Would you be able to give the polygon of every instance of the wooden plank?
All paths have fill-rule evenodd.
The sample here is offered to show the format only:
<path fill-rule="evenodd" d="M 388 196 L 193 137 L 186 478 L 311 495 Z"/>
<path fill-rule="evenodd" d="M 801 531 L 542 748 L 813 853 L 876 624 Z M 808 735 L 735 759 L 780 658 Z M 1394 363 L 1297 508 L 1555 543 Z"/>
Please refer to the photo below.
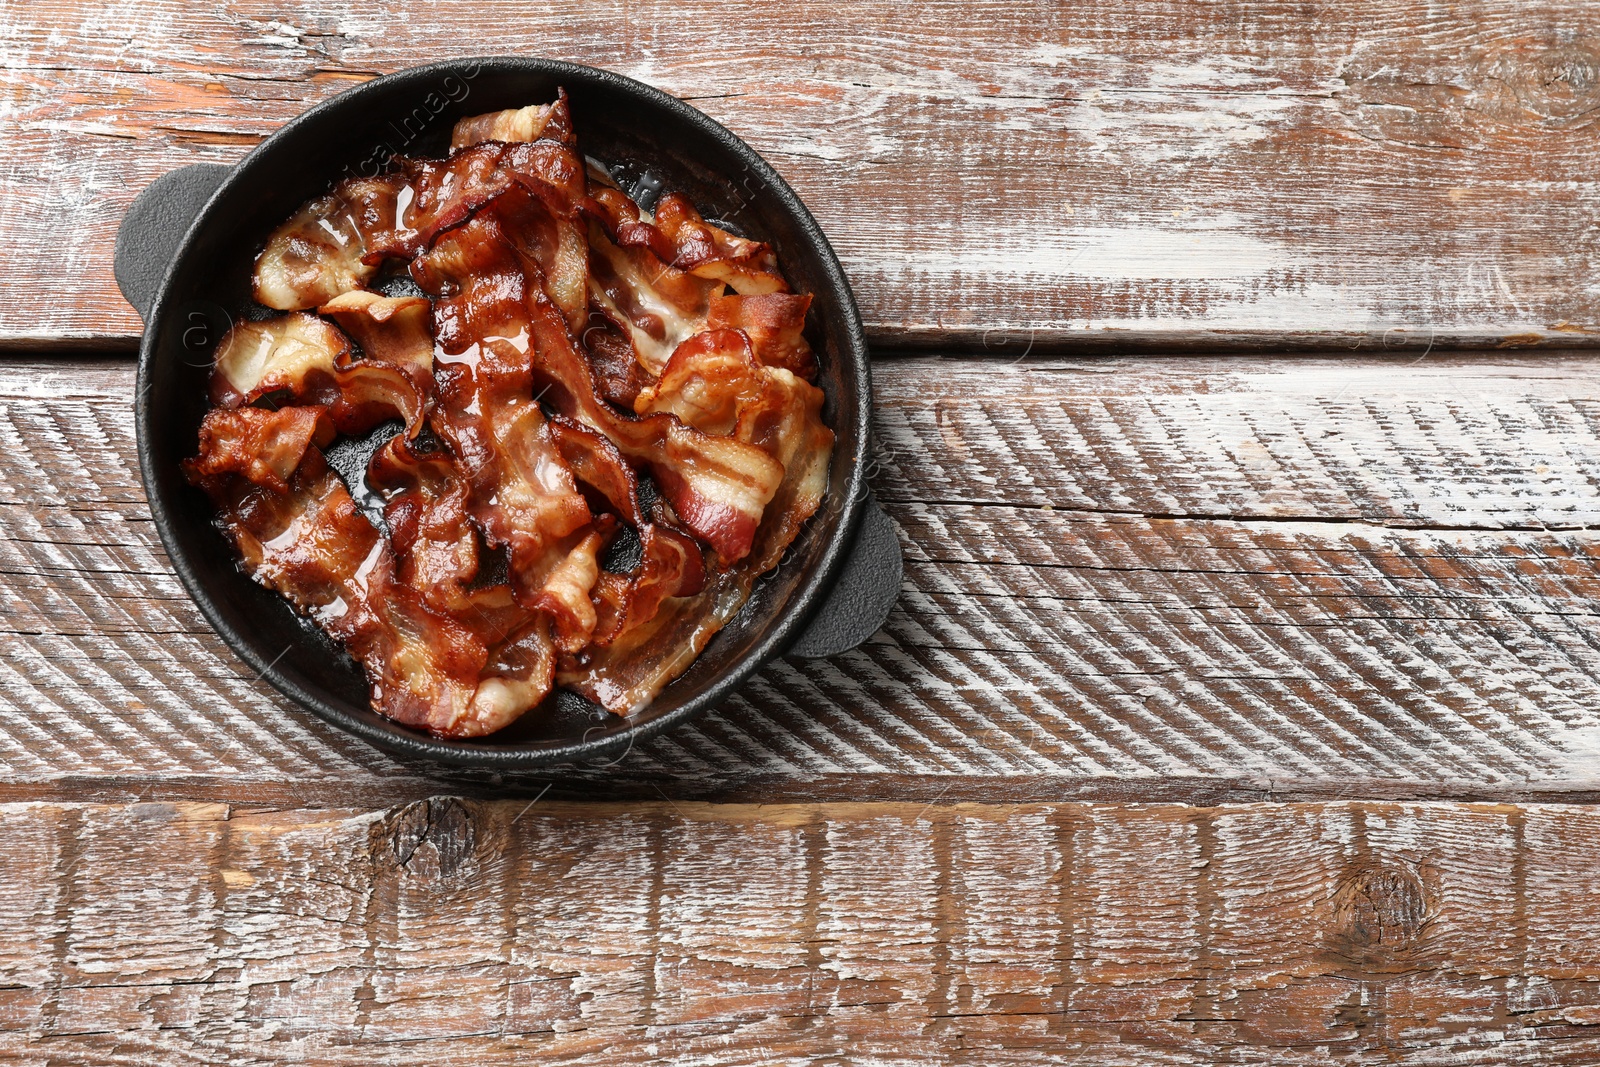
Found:
<path fill-rule="evenodd" d="M 1591 807 L 1367 803 L 1231 806 L 1030 804 L 573 805 L 435 797 L 396 809 L 258 810 L 199 804 L 0 805 L 8 840 L 28 843 L 0 854 L 0 1056 L 33 1064 L 384 1062 L 671 1064 L 1219 1064 L 1592 1064 L 1600 1054 L 1600 958 L 1590 897 L 1600 820 Z"/>
<path fill-rule="evenodd" d="M 885 630 L 859 650 L 819 664 L 773 664 L 716 715 L 633 747 L 617 766 L 556 774 L 561 789 L 610 795 L 1064 799 L 1378 796 L 1492 798 L 1600 796 L 1600 644 L 1596 637 L 1600 405 L 1583 356 L 1408 360 L 1170 358 L 997 365 L 969 359 L 880 361 L 877 490 L 900 529 L 907 555 L 906 586 Z M 271 803 L 383 803 L 432 790 L 417 768 L 396 763 L 290 709 L 221 646 L 171 575 L 142 503 L 133 452 L 129 367 L 115 361 L 9 363 L 0 370 L 0 604 L 0 798 L 200 798 Z M 478 791 L 536 793 L 550 778 L 462 778 Z"/>
<path fill-rule="evenodd" d="M 1596 236 L 1600 39 L 1583 0 L 1492 0 L 1447 8 L 1417 0 L 1304 4 L 1264 0 L 1225 5 L 1082 3 L 822 3 L 554 4 L 314 0 L 293 11 L 254 0 L 116 3 L 47 0 L 7 6 L 0 48 L 0 284 L 11 297 L 0 309 L 0 344 L 130 344 L 140 327 L 111 284 L 112 232 L 135 191 L 160 173 L 190 162 L 230 162 L 293 115 L 360 80 L 420 62 L 480 52 L 556 56 L 611 67 L 692 100 L 767 156 L 811 204 L 846 262 L 875 341 L 1010 351 L 1071 344 L 1429 346 L 1587 343 L 1600 327 Z"/>

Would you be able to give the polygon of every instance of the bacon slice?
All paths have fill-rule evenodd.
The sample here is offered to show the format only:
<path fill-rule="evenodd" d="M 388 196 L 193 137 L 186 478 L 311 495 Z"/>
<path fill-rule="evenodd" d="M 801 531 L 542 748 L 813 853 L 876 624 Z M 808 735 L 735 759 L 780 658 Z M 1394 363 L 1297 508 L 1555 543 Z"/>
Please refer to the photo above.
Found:
<path fill-rule="evenodd" d="M 361 348 L 364 358 L 398 368 L 413 381 L 424 396 L 432 390 L 433 339 L 431 328 L 431 302 L 424 297 L 388 297 L 363 290 L 348 292 L 321 306 L 318 313 L 334 320 Z"/>
<path fill-rule="evenodd" d="M 496 397 L 520 396 L 523 372 L 530 368 L 545 387 L 542 394 L 563 415 L 606 436 L 627 459 L 647 465 L 687 528 L 732 562 L 747 553 L 766 504 L 782 481 L 782 465 L 745 443 L 698 432 L 668 414 L 629 420 L 597 398 L 587 364 L 574 345 L 558 308 L 527 275 L 538 268 L 517 255 L 491 211 L 447 235 L 413 266 L 413 275 L 423 288 L 440 296 L 434 310 L 441 353 L 459 353 L 473 365 L 469 376 L 494 376 Z M 463 431 L 483 418 L 468 411 L 472 401 L 458 402 L 445 433 L 470 471 L 486 464 L 491 447 Z M 441 403 L 454 393 L 458 375 L 439 376 Z M 556 532 L 558 537 L 576 527 L 576 523 Z M 531 342 L 533 366 L 525 362 Z M 476 410 L 490 411 L 479 401 Z"/>
<path fill-rule="evenodd" d="M 526 187 L 515 187 L 496 199 L 494 209 L 506 236 L 523 260 L 537 266 L 545 293 L 563 312 L 569 329 L 576 333 L 582 329 L 589 315 L 588 288 L 589 249 L 586 236 L 586 227 L 571 204 L 560 198 L 538 195 Z"/>
<path fill-rule="evenodd" d="M 570 146 L 550 139 L 528 143 L 485 142 L 463 149 L 442 160 L 401 160 L 398 175 L 397 209 L 391 225 L 370 235 L 368 257 L 400 256 L 410 258 L 430 248 L 440 235 L 470 219 L 475 212 L 504 193 L 519 186 L 546 202 L 556 215 L 573 216 L 586 196 L 584 162 Z"/>
<path fill-rule="evenodd" d="M 273 392 L 294 389 L 316 374 L 332 375 L 338 362 L 349 354 L 349 342 L 339 330 L 314 315 L 293 313 L 269 320 L 237 322 L 219 342 L 209 389 L 213 405 L 236 407 Z"/>
<path fill-rule="evenodd" d="M 783 466 L 761 450 L 743 442 L 701 433 L 666 412 L 629 420 L 597 398 L 587 364 L 566 333 L 554 305 L 537 293 L 529 314 L 537 377 L 547 386 L 546 398 L 565 416 L 602 433 L 630 460 L 646 465 L 687 529 L 716 549 L 723 561 L 736 562 L 748 553 L 764 509 L 782 482 Z"/>
<path fill-rule="evenodd" d="M 397 559 L 399 578 L 435 610 L 459 613 L 475 610 L 466 588 L 479 573 L 479 537 L 470 520 L 470 486 L 444 452 L 416 456 L 403 437 L 395 437 L 374 453 L 366 473 L 367 486 L 385 495 L 384 518 Z"/>
<path fill-rule="evenodd" d="M 811 297 L 788 293 L 769 246 L 735 236 L 706 222 L 681 195 L 667 194 L 658 202 L 653 220 L 644 217 L 630 198 L 617 189 L 592 180 L 585 207 L 590 217 L 591 276 L 590 295 L 595 308 L 631 341 L 637 361 L 653 375 L 661 374 L 667 359 L 685 339 L 705 329 L 739 328 L 749 333 L 763 363 L 784 367 L 810 380 L 816 376 L 815 359 L 802 333 Z M 627 381 L 615 368 L 615 359 L 602 350 L 599 361 L 608 371 L 605 381 Z M 729 284 L 737 291 L 733 295 L 721 292 Z"/>
<path fill-rule="evenodd" d="M 784 476 L 742 561 L 714 573 L 699 594 L 685 599 L 661 599 L 654 613 L 643 613 L 610 633 L 605 625 L 597 627 L 597 638 L 582 655 L 565 659 L 556 680 L 617 713 L 628 715 L 652 699 L 662 686 L 682 672 L 746 601 L 757 577 L 776 566 L 804 524 L 820 506 L 827 486 L 833 434 L 819 419 L 824 394 L 786 369 L 759 365 L 744 333 L 728 330 L 698 335 L 679 347 L 657 385 L 639 395 L 640 410 L 652 410 L 657 404 L 703 430 L 724 432 L 762 448 L 783 465 Z M 600 595 L 615 595 L 616 583 L 601 582 Z"/>
<path fill-rule="evenodd" d="M 654 379 L 638 359 L 633 342 L 623 328 L 610 320 L 602 309 L 593 306 L 581 337 L 581 347 L 588 360 L 597 393 L 602 398 L 626 410 L 631 410 L 639 391 Z"/>
<path fill-rule="evenodd" d="M 549 422 L 549 431 L 562 458 L 578 482 L 592 491 L 604 507 L 638 528 L 647 523 L 639 500 L 637 476 L 613 443 L 596 430 L 556 414 Z"/>
<path fill-rule="evenodd" d="M 553 139 L 570 145 L 575 143 L 567 94 L 561 89 L 554 103 L 488 113 L 459 119 L 452 131 L 451 150 L 455 151 L 484 141 L 529 142 L 542 138 Z"/>
<path fill-rule="evenodd" d="M 554 652 L 542 617 L 497 606 L 490 597 L 472 605 L 480 626 L 429 607 L 413 587 L 398 579 L 392 548 L 359 512 L 345 487 L 312 447 L 282 491 L 238 478 L 207 476 L 200 479 L 219 507 L 219 523 L 240 551 L 245 569 L 258 581 L 285 596 L 295 608 L 313 619 L 363 666 L 371 680 L 374 706 L 392 719 L 448 737 L 476 737 L 499 730 L 545 697 L 553 680 Z M 207 449 L 196 465 L 209 465 Z"/>
<path fill-rule="evenodd" d="M 721 295 L 711 299 L 705 323 L 705 329 L 741 329 L 749 339 L 755 357 L 762 365 L 785 369 L 810 382 L 815 382 L 818 369 L 814 353 L 803 334 L 806 316 L 812 300 L 809 294 L 772 293 L 757 295 Z"/>
<path fill-rule="evenodd" d="M 403 368 L 374 359 L 352 360 L 348 339 L 335 327 L 311 314 L 296 311 L 270 320 L 239 322 L 221 340 L 210 383 L 211 402 L 219 407 L 237 408 L 274 394 L 285 393 L 300 404 L 327 405 L 329 416 L 340 433 L 361 433 L 392 417 L 404 419 L 412 436 L 419 430 L 430 399 L 421 392 L 413 368 Z"/>
<path fill-rule="evenodd" d="M 592 217 L 588 227 L 590 259 L 589 297 L 596 309 L 628 338 L 637 360 L 651 375 L 658 375 L 677 345 L 703 327 L 713 294 L 722 288 L 719 282 L 685 273 L 657 254 L 644 237 L 623 244 L 624 235 L 654 233 L 654 229 L 640 222 L 638 210 L 621 191 L 596 187 L 588 205 Z"/>
<path fill-rule="evenodd" d="M 287 407 L 275 411 L 257 408 L 215 409 L 207 413 L 200 427 L 200 450 L 198 456 L 184 463 L 186 474 L 195 484 L 208 484 L 225 474 L 238 474 L 255 484 L 281 493 L 288 491 L 288 481 L 311 446 L 326 447 L 334 437 L 333 427 L 322 407 Z"/>
<path fill-rule="evenodd" d="M 488 653 L 467 629 L 428 611 L 393 578 L 393 557 L 384 541 L 358 511 L 341 481 L 314 455 L 309 458 L 283 494 L 237 481 L 214 491 L 222 526 L 241 552 L 246 570 L 258 581 L 282 594 L 299 610 L 311 617 L 364 667 L 373 683 L 374 704 L 393 719 L 447 736 L 470 736 L 494 727 L 473 714 L 473 696 Z"/>
<path fill-rule="evenodd" d="M 769 245 L 737 236 L 706 221 L 685 197 L 677 193 L 667 193 L 655 205 L 653 225 L 669 245 L 670 254 L 656 253 L 677 267 L 696 276 L 725 282 L 738 293 L 747 295 L 788 292 L 788 285 L 777 271 L 776 257 Z"/>
<path fill-rule="evenodd" d="M 382 257 L 369 258 L 369 238 L 378 230 L 393 223 L 401 181 L 395 176 L 346 179 L 327 195 L 308 203 L 270 235 L 255 264 L 252 281 L 253 299 L 277 310 L 303 310 L 324 304 L 343 293 L 365 286 L 376 274 Z"/>
<path fill-rule="evenodd" d="M 341 182 L 328 194 L 310 202 L 270 234 L 252 273 L 252 295 L 260 304 L 279 310 L 304 310 L 325 304 L 345 293 L 366 287 L 388 256 L 410 257 L 426 249 L 439 233 L 461 223 L 485 203 L 517 184 L 560 203 L 565 214 L 573 213 L 586 194 L 584 161 L 573 150 L 569 115 L 564 96 L 544 110 L 535 131 L 536 108 L 477 117 L 459 123 L 458 131 L 482 129 L 507 134 L 491 140 L 466 134 L 446 160 L 399 159 L 397 169 L 376 177 L 355 177 Z"/>
<path fill-rule="evenodd" d="M 742 571 L 716 572 L 699 595 L 666 602 L 649 620 L 635 625 L 605 646 L 592 646 L 576 657 L 567 657 L 558 666 L 554 681 L 621 716 L 633 715 L 648 705 L 666 684 L 689 668 L 713 636 L 729 622 L 748 597 L 751 579 Z"/>
<path fill-rule="evenodd" d="M 706 587 L 708 577 L 701 549 L 691 538 L 665 525 L 652 523 L 641 528 L 641 561 L 632 575 L 605 573 L 599 576 L 594 593 L 597 621 L 590 643 L 596 648 L 603 648 L 623 639 L 635 630 L 650 623 L 668 599 L 695 596 Z"/>
<path fill-rule="evenodd" d="M 601 516 L 574 544 L 545 577 L 539 596 L 539 606 L 552 617 L 554 642 L 557 648 L 566 652 L 574 652 L 588 644 L 593 636 L 598 616 L 591 594 L 601 574 L 599 555 L 616 526 L 612 516 Z"/>
<path fill-rule="evenodd" d="M 531 608 L 546 606 L 545 587 L 575 546 L 568 542 L 591 522 L 591 513 L 533 396 L 526 313 L 530 292 L 521 261 L 492 214 L 484 214 L 442 237 L 432 250 L 413 264 L 413 275 L 424 288 L 439 294 L 435 314 L 438 349 L 435 355 L 438 400 L 431 424 L 450 447 L 472 487 L 471 511 L 489 544 L 510 547 L 512 580 L 520 601 Z"/>

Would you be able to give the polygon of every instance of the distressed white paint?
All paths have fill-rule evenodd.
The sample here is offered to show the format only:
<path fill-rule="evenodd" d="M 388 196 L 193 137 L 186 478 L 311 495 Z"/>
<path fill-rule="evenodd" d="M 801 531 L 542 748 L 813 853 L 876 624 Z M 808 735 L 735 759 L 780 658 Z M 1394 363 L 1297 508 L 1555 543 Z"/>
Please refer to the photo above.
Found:
<path fill-rule="evenodd" d="M 1583 35 L 1572 11 L 1498 7 L 1434 18 L 1428 34 L 1400 48 L 1409 13 L 1345 4 L 1286 27 L 1267 9 L 1174 8 L 1137 14 L 1106 7 L 992 9 L 966 24 L 872 0 L 797 15 L 742 2 L 705 16 L 666 7 L 629 10 L 626 33 L 610 8 L 534 11 L 497 1 L 465 8 L 321 0 L 288 13 L 243 0 L 214 9 L 159 3 L 11 7 L 0 38 L 1 100 L 16 136 L 0 139 L 0 240 L 16 252 L 0 265 L 0 286 L 33 296 L 0 307 L 0 344 L 83 338 L 130 340 L 139 324 L 115 293 L 107 263 L 115 224 L 137 186 L 186 161 L 225 161 L 352 77 L 466 51 L 492 33 L 499 51 L 562 55 L 615 68 L 690 98 L 769 155 L 812 207 L 846 260 L 874 338 L 975 341 L 991 329 L 1033 330 L 1041 341 L 1074 342 L 1085 334 L 1221 344 L 1280 336 L 1330 344 L 1399 324 L 1435 330 L 1441 344 L 1560 339 L 1557 323 L 1596 330 L 1600 282 L 1586 228 L 1600 207 L 1581 135 L 1519 124 L 1516 116 L 1560 111 L 1503 41 Z M 1454 99 L 1413 98 L 1415 85 L 1452 84 L 1483 108 L 1520 76 L 1525 109 L 1479 114 Z M 709 59 L 703 45 L 706 16 L 734 27 Z M 1472 166 L 1462 171 L 1434 145 L 1469 144 Z M 1438 126 L 1437 137 L 1406 140 L 1417 124 Z"/>
<path fill-rule="evenodd" d="M 1412 367 L 1328 360 L 949 361 L 891 360 L 878 363 L 877 490 L 900 526 L 907 553 L 907 586 L 886 630 L 861 650 L 830 662 L 770 666 L 719 714 L 632 748 L 609 775 L 676 773 L 698 777 L 964 774 L 1000 780 L 1331 782 L 1379 778 L 1431 789 L 1448 782 L 1483 790 L 1572 781 L 1589 731 L 1600 727 L 1600 654 L 1587 639 L 1600 580 L 1567 560 L 1600 556 L 1600 432 L 1583 360 L 1553 356 L 1519 363 L 1434 357 Z M 59 364 L 0 370 L 0 449 L 11 458 L 0 486 L 0 569 L 13 651 L 0 664 L 0 772 L 13 783 L 95 774 L 226 774 L 232 780 L 354 781 L 397 772 L 386 760 L 292 713 L 211 637 L 170 574 L 139 506 L 126 395 L 132 368 Z"/>

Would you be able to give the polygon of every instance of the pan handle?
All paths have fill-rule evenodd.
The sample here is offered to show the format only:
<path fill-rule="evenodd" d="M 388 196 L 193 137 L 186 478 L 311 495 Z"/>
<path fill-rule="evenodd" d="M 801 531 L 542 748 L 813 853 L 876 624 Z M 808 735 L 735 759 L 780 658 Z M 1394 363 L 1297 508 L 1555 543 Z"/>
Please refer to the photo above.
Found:
<path fill-rule="evenodd" d="M 835 585 L 809 625 L 784 653 L 786 657 L 809 659 L 836 655 L 855 648 L 881 629 L 899 594 L 903 570 L 902 552 L 896 527 L 870 494 L 850 554 Z"/>
<path fill-rule="evenodd" d="M 138 194 L 122 221 L 115 242 L 113 265 L 116 281 L 125 299 L 145 321 L 187 229 L 232 168 L 221 164 L 193 164 L 159 176 Z"/>

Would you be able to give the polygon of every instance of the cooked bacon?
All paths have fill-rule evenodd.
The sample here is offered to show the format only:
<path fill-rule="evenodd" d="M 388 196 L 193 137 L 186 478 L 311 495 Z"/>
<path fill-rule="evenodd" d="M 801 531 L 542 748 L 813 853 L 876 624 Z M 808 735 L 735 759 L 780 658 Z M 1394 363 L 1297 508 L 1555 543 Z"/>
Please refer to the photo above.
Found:
<path fill-rule="evenodd" d="M 184 463 L 185 474 L 196 484 L 205 484 L 225 474 L 240 474 L 254 484 L 280 492 L 288 492 L 288 481 L 312 445 L 326 447 L 334 438 L 334 429 L 322 407 L 287 407 L 275 411 L 257 408 L 215 409 L 207 413 L 200 426 L 200 447 L 198 456 Z"/>
<path fill-rule="evenodd" d="M 815 377 L 815 360 L 802 334 L 810 297 L 788 293 L 768 246 L 739 237 L 706 223 L 681 195 L 667 194 L 658 202 L 653 220 L 645 219 L 631 199 L 619 190 L 591 180 L 589 200 L 591 263 L 590 297 L 594 306 L 632 343 L 637 361 L 653 375 L 659 375 L 678 344 L 704 329 L 731 328 L 746 329 L 763 363 L 784 367 L 808 379 Z M 607 352 L 601 359 L 610 365 L 606 381 L 625 381 Z M 734 286 L 736 294 L 722 294 L 724 285 Z"/>
<path fill-rule="evenodd" d="M 268 320 L 237 322 L 219 342 L 210 383 L 211 402 L 217 406 L 236 407 L 273 392 L 293 389 L 315 374 L 332 374 L 338 361 L 349 353 L 349 341 L 338 329 L 312 314 L 292 313 Z"/>
<path fill-rule="evenodd" d="M 302 310 L 319 306 L 344 293 L 365 286 L 375 275 L 382 258 L 369 258 L 369 237 L 380 229 L 393 224 L 401 182 L 396 176 L 347 179 L 325 196 L 308 203 L 270 235 L 254 266 L 252 284 L 255 301 L 276 310 Z"/>
<path fill-rule="evenodd" d="M 461 615 L 434 610 L 396 574 L 396 557 L 387 543 L 356 508 L 346 488 L 313 447 L 284 490 L 254 485 L 242 479 L 207 478 L 204 483 L 218 505 L 220 524 L 240 551 L 246 571 L 314 620 L 361 664 L 371 680 L 374 706 L 390 718 L 449 737 L 475 737 L 496 731 L 542 700 L 550 687 L 555 658 L 543 618 L 481 598 Z"/>
<path fill-rule="evenodd" d="M 632 575 L 604 573 L 595 586 L 597 621 L 591 640 L 593 647 L 600 648 L 610 645 L 653 620 L 664 602 L 671 598 L 696 596 L 706 587 L 707 575 L 702 550 L 690 537 L 658 522 L 640 527 L 641 561 Z"/>
<path fill-rule="evenodd" d="M 758 573 L 774 566 L 806 520 L 814 514 L 825 490 L 833 435 L 819 417 L 825 397 L 821 390 L 783 368 L 762 365 L 756 361 L 752 345 L 743 331 L 721 330 L 700 333 L 679 347 L 656 385 L 640 393 L 636 406 L 641 413 L 667 411 L 700 430 L 758 446 L 784 468 L 784 479 L 767 510 L 768 518 L 755 540 L 753 565 Z"/>
<path fill-rule="evenodd" d="M 564 90 L 558 90 L 557 100 L 547 105 L 531 105 L 523 108 L 488 113 L 459 119 L 452 131 L 452 152 L 485 141 L 526 142 L 547 138 L 570 144 L 575 144 L 567 95 Z"/>
<path fill-rule="evenodd" d="M 546 293 L 563 312 L 569 329 L 576 333 L 585 325 L 589 312 L 587 227 L 575 210 L 558 213 L 564 202 L 555 198 L 537 196 L 525 186 L 508 190 L 495 200 L 493 208 L 506 236 L 523 260 L 537 266 Z"/>
<path fill-rule="evenodd" d="M 762 452 L 743 443 L 698 432 L 668 414 L 632 420 L 617 413 L 597 397 L 587 363 L 573 344 L 560 311 L 526 273 L 537 268 L 517 255 L 491 211 L 448 234 L 413 264 L 412 274 L 423 288 L 440 296 L 434 310 L 440 365 L 459 352 L 470 370 L 437 374 L 441 406 L 448 418 L 443 432 L 469 471 L 487 470 L 492 449 L 474 429 L 496 405 L 469 399 L 448 403 L 466 380 L 491 379 L 496 397 L 520 397 L 531 341 L 534 371 L 545 387 L 544 395 L 563 415 L 604 435 L 628 459 L 646 464 L 689 530 L 712 545 L 726 561 L 735 561 L 747 553 L 766 504 L 782 480 L 782 466 Z M 561 537 L 577 527 L 576 521 L 552 532 Z"/>
<path fill-rule="evenodd" d="M 613 443 L 598 431 L 556 414 L 549 420 L 549 431 L 560 455 L 580 485 L 590 491 L 591 507 L 597 511 L 608 510 L 637 527 L 645 524 L 646 520 L 639 501 L 637 475 Z"/>
<path fill-rule="evenodd" d="M 627 334 L 597 307 L 592 309 L 581 337 L 581 347 L 588 359 L 596 390 L 601 398 L 627 410 L 631 410 L 639 391 L 654 379 L 636 357 L 634 345 Z"/>
<path fill-rule="evenodd" d="M 670 244 L 672 254 L 663 256 L 675 266 L 697 276 L 725 282 L 738 293 L 747 295 L 788 292 L 788 285 L 777 271 L 776 257 L 768 245 L 737 236 L 704 220 L 688 200 L 679 193 L 668 193 L 660 198 L 655 207 L 653 226 Z"/>
<path fill-rule="evenodd" d="M 385 495 L 384 518 L 399 565 L 399 578 L 419 593 L 431 608 L 454 613 L 471 610 L 466 589 L 479 571 L 479 535 L 469 520 L 470 486 L 445 452 L 416 455 L 403 437 L 396 436 L 375 452 L 366 472 L 366 486 Z"/>
<path fill-rule="evenodd" d="M 808 381 L 816 381 L 817 363 L 813 352 L 803 334 L 806 316 L 812 300 L 809 294 L 772 293 L 756 295 L 723 295 L 712 298 L 705 323 L 706 329 L 741 329 L 749 339 L 755 358 L 765 366 L 783 368 Z"/>
<path fill-rule="evenodd" d="M 747 600 L 757 577 L 776 566 L 806 521 L 816 512 L 826 491 L 833 434 L 820 420 L 823 392 L 784 369 L 756 364 L 748 341 L 736 330 L 698 335 L 679 348 L 657 386 L 639 396 L 642 411 L 659 402 L 702 429 L 721 429 L 761 447 L 782 464 L 785 473 L 743 560 L 714 574 L 697 597 L 662 602 L 659 610 L 609 634 L 603 618 L 596 639 L 581 657 L 568 657 L 556 680 L 619 714 L 628 714 L 649 701 L 664 684 L 683 670 Z M 615 596 L 618 583 L 602 581 L 598 592 Z"/>
<path fill-rule="evenodd" d="M 586 208 L 620 247 L 647 249 L 659 260 L 682 272 L 728 284 L 738 293 L 747 295 L 789 292 L 789 287 L 777 270 L 776 258 L 769 245 L 737 236 L 706 221 L 684 195 L 671 191 L 658 199 L 652 216 L 647 218 L 621 190 L 591 180 Z"/>
<path fill-rule="evenodd" d="M 629 419 L 597 398 L 587 364 L 563 328 L 556 308 L 537 293 L 529 318 L 536 375 L 545 384 L 547 400 L 562 414 L 605 435 L 630 460 L 646 465 L 687 529 L 716 549 L 723 562 L 736 562 L 748 553 L 763 512 L 782 480 L 783 466 L 759 449 L 737 440 L 705 434 L 664 413 Z"/>
<path fill-rule="evenodd" d="M 717 632 L 730 621 L 748 597 L 749 588 L 743 571 L 716 572 L 698 595 L 664 602 L 652 618 L 628 629 L 607 645 L 589 647 L 577 656 L 565 658 L 556 671 L 555 682 L 622 716 L 634 714 L 646 706 L 667 683 L 685 671 Z"/>
<path fill-rule="evenodd" d="M 237 408 L 274 394 L 286 394 L 300 404 L 327 405 L 330 418 L 340 433 L 361 433 L 392 417 L 404 419 L 412 436 L 419 430 L 428 403 L 409 367 L 404 369 L 375 359 L 352 360 L 348 339 L 335 327 L 311 314 L 292 312 L 270 320 L 239 322 L 225 334 L 219 346 L 209 388 L 212 403 L 223 408 Z"/>
<path fill-rule="evenodd" d="M 431 327 L 431 302 L 424 297 L 388 297 L 362 290 L 346 293 L 320 307 L 319 314 L 333 319 L 360 347 L 365 359 L 390 365 L 404 372 L 424 395 L 431 391 L 434 342 Z"/>
<path fill-rule="evenodd" d="M 397 207 L 390 226 L 370 235 L 368 257 L 414 256 L 428 249 L 441 234 L 470 219 L 476 211 L 509 190 L 520 186 L 544 201 L 557 216 L 574 217 L 586 196 L 584 162 L 570 146 L 551 139 L 526 143 L 483 142 L 461 150 L 442 160 L 402 160 Z"/>
<path fill-rule="evenodd" d="M 446 235 L 412 267 L 419 284 L 438 295 L 435 311 L 438 350 L 435 355 L 438 400 L 431 424 L 448 444 L 472 487 L 471 512 L 490 545 L 509 546 L 512 585 L 528 607 L 543 607 L 545 586 L 573 548 L 566 542 L 591 522 L 591 513 L 532 395 L 526 309 L 531 294 L 520 260 L 492 214 L 484 214 Z"/>
<path fill-rule="evenodd" d="M 487 659 L 487 649 L 463 626 L 426 610 L 406 588 L 393 580 L 393 557 L 386 543 L 360 513 L 340 480 L 317 457 L 309 457 L 286 493 L 235 484 L 217 493 L 221 524 L 237 546 L 252 577 L 280 593 L 343 645 L 372 678 L 374 704 L 393 719 L 450 736 L 470 736 L 494 725 L 475 721 L 472 709 L 477 678 Z"/>
<path fill-rule="evenodd" d="M 617 242 L 616 233 L 628 231 L 617 219 L 638 218 L 637 210 L 628 200 L 625 207 L 606 212 L 607 223 L 592 218 L 588 227 L 590 258 L 589 297 L 595 308 L 628 337 L 637 360 L 651 376 L 658 375 L 677 345 L 703 327 L 713 293 L 721 289 L 721 283 L 688 274 L 660 258 L 645 242 L 624 245 Z M 610 204 L 611 198 L 605 195 L 617 191 L 600 189 L 590 200 Z"/>
<path fill-rule="evenodd" d="M 597 620 L 597 610 L 590 596 L 600 575 L 599 555 L 615 528 L 615 519 L 609 515 L 601 517 L 579 538 L 546 576 L 539 595 L 539 605 L 553 620 L 553 636 L 557 648 L 565 652 L 575 652 L 591 642 Z"/>
<path fill-rule="evenodd" d="M 803 333 L 811 297 L 789 292 L 770 247 L 707 222 L 682 195 L 668 193 L 649 214 L 577 154 L 565 93 L 550 104 L 462 118 L 445 160 L 396 159 L 389 174 L 345 181 L 275 230 L 255 264 L 255 298 L 290 314 L 235 326 L 219 344 L 198 455 L 184 463 L 189 479 L 210 493 L 249 573 L 322 625 L 367 670 L 377 711 L 442 736 L 476 737 L 500 728 L 544 700 L 558 674 L 562 683 L 623 715 L 640 707 L 687 667 L 781 557 L 825 493 L 833 434 L 821 423 L 816 359 Z M 363 478 L 382 503 L 381 530 L 365 517 L 321 454 L 336 433 L 359 434 L 398 416 L 407 429 L 375 450 Z M 388 297 L 364 290 L 386 258 L 400 258 L 428 297 Z M 601 565 L 623 522 L 637 535 L 638 561 L 624 574 Z M 506 578 L 497 578 L 489 553 L 505 553 Z M 640 494 L 645 471 L 660 494 Z"/>

